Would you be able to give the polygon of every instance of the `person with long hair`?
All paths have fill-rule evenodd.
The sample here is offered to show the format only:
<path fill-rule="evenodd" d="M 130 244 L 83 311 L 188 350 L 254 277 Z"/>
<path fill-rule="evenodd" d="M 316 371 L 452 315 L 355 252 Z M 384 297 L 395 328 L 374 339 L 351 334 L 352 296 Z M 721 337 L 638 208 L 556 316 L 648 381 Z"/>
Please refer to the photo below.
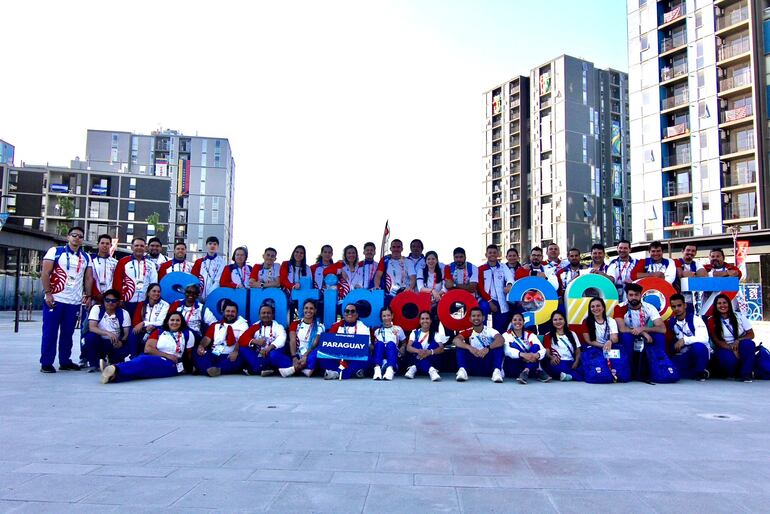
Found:
<path fill-rule="evenodd" d="M 161 298 L 161 289 L 159 283 L 153 283 L 148 286 L 144 301 L 138 303 L 134 312 L 132 322 L 133 328 L 130 332 L 129 337 L 129 349 L 133 358 L 143 352 L 146 342 L 149 336 L 156 328 L 160 327 L 169 310 L 169 304 Z"/>
<path fill-rule="evenodd" d="M 606 305 L 603 299 L 599 297 L 593 297 L 589 303 L 589 311 L 584 321 L 586 327 L 586 331 L 583 336 L 585 343 L 589 346 L 601 348 L 605 353 L 612 349 L 612 345 L 618 343 L 618 327 L 617 323 L 614 319 L 607 316 L 606 309 Z"/>
<path fill-rule="evenodd" d="M 514 313 L 509 329 L 502 335 L 505 342 L 504 348 L 505 358 L 503 366 L 504 374 L 511 377 L 516 377 L 517 382 L 521 384 L 527 384 L 531 376 L 544 383 L 551 382 L 551 377 L 539 366 L 546 353 L 545 348 L 534 333 L 524 328 L 524 316 L 520 313 Z"/>
<path fill-rule="evenodd" d="M 312 376 L 316 366 L 317 353 L 316 348 L 319 342 L 320 336 L 325 330 L 323 323 L 316 319 L 317 306 L 314 300 L 308 299 L 303 304 L 303 315 L 301 319 L 293 321 L 289 329 L 289 344 L 292 360 L 294 373 L 301 371 L 304 375 L 308 377 Z"/>
<path fill-rule="evenodd" d="M 301 277 L 312 277 L 311 270 L 306 261 L 306 251 L 304 245 L 297 245 L 294 249 L 292 253 L 291 259 L 283 262 L 280 267 L 280 282 L 283 289 L 290 295 L 292 289 L 299 289 Z"/>
<path fill-rule="evenodd" d="M 436 305 L 444 294 L 444 287 L 443 274 L 439 260 L 436 252 L 431 250 L 425 254 L 425 264 L 417 274 L 417 293 L 430 293 L 431 297 L 431 304 Z"/>
<path fill-rule="evenodd" d="M 233 263 L 226 266 L 223 271 L 220 280 L 220 287 L 237 288 L 248 288 L 252 267 L 247 264 L 248 254 L 248 249 L 244 246 L 240 246 L 233 251 L 232 258 Z"/>
<path fill-rule="evenodd" d="M 163 321 L 161 326 L 153 331 L 146 343 L 144 353 L 129 361 L 117 363 L 104 367 L 101 379 L 102 383 L 118 382 L 141 379 L 162 378 L 176 376 L 185 372 L 184 359 L 189 353 L 194 344 L 194 336 L 189 330 L 182 314 L 178 312 L 169 312 Z"/>
<path fill-rule="evenodd" d="M 326 244 L 322 246 L 319 254 L 316 259 L 316 262 L 311 266 L 311 270 L 314 284 L 314 287 L 322 291 L 329 288 L 324 283 L 324 277 L 326 274 L 327 269 L 335 264 L 333 258 L 333 249 L 331 245 Z"/>
<path fill-rule="evenodd" d="M 447 338 L 434 328 L 430 311 L 421 311 L 419 315 L 420 327 L 409 334 L 406 350 L 410 357 L 410 364 L 404 376 L 408 379 L 413 379 L 418 373 L 427 374 L 434 383 L 441 380 L 438 368 L 438 357 L 444 350 L 444 344 Z"/>
<path fill-rule="evenodd" d="M 752 382 L 755 359 L 756 346 L 753 340 L 755 336 L 751 323 L 745 316 L 735 311 L 728 296 L 724 294 L 720 294 L 715 297 L 713 315 L 709 318 L 708 327 L 711 338 L 716 347 L 716 358 L 719 369 L 729 377 L 737 376 L 745 382 Z"/>
<path fill-rule="evenodd" d="M 547 356 L 544 362 L 544 367 L 547 373 L 553 378 L 562 381 L 583 380 L 583 375 L 580 366 L 581 349 L 577 334 L 569 329 L 566 318 L 560 310 L 554 310 L 551 315 L 550 320 L 551 331 L 544 336 L 543 345 L 547 351 Z"/>
<path fill-rule="evenodd" d="M 406 335 L 401 327 L 393 324 L 393 312 L 389 307 L 385 307 L 380 310 L 380 316 L 382 324 L 379 328 L 373 329 L 374 347 L 374 366 L 373 379 L 376 380 L 384 379 L 389 381 L 393 379 L 395 374 L 398 370 L 398 359 L 401 345 L 406 340 Z M 384 375 L 382 370 L 384 368 Z"/>
<path fill-rule="evenodd" d="M 364 287 L 364 279 L 358 257 L 358 249 L 353 245 L 347 245 L 343 251 L 343 260 L 325 267 L 323 271 L 323 277 L 334 274 L 338 276 L 337 291 L 338 289 L 338 302 L 341 302 L 344 297 L 352 290 Z"/>

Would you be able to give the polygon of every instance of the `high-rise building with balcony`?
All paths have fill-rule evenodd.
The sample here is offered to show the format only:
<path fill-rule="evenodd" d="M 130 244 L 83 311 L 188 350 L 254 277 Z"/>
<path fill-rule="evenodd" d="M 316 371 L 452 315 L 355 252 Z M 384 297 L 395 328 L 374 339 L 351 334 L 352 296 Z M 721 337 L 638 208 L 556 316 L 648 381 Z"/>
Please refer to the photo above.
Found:
<path fill-rule="evenodd" d="M 520 75 L 482 94 L 485 116 L 483 162 L 483 180 L 485 191 L 483 214 L 484 229 L 482 236 L 484 246 L 495 244 L 502 248 L 503 252 L 512 247 L 525 253 L 529 245 L 529 137 L 529 78 Z"/>
<path fill-rule="evenodd" d="M 628 97 L 627 74 L 611 69 L 597 69 L 591 62 L 563 55 L 531 70 L 530 74 L 531 165 L 531 245 L 544 246 L 555 241 L 566 255 L 566 249 L 574 246 L 586 252 L 595 241 L 611 245 L 622 239 L 631 239 L 630 199 Z"/>
<path fill-rule="evenodd" d="M 732 230 L 744 231 L 768 228 L 767 195 L 767 139 L 768 133 L 766 61 L 770 48 L 768 25 L 764 19 L 769 17 L 768 0 L 628 0 L 629 67 L 634 235 L 638 241 L 719 234 Z"/>

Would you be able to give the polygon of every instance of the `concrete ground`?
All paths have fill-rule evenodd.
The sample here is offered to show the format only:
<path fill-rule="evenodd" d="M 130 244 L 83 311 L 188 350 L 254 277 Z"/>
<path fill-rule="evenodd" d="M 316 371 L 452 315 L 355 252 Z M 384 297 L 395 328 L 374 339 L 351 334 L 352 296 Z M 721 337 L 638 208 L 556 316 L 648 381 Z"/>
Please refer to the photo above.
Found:
<path fill-rule="evenodd" d="M 601 386 L 571 383 L 494 384 L 480 377 L 460 385 L 448 374 L 442 383 L 399 378 L 389 383 L 359 380 L 325 382 L 321 379 L 231 376 L 215 378 L 187 377 L 101 386 L 98 375 L 81 372 L 38 373 L 40 323 L 24 323 L 16 336 L 6 316 L 0 318 L 0 512 L 8 512 L 368 512 L 769 512 L 770 500 L 770 382 L 684 382 L 672 385 L 624 384 Z"/>

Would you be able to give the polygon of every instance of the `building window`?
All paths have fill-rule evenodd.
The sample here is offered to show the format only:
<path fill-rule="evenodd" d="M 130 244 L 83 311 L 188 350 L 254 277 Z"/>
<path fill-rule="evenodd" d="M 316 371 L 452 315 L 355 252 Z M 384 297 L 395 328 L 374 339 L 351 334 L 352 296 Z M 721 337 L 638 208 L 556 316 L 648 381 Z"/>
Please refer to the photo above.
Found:
<path fill-rule="evenodd" d="M 130 187 L 135 188 L 136 186 L 137 180 L 135 177 L 131 177 L 133 178 L 130 178 L 129 185 Z"/>
<path fill-rule="evenodd" d="M 130 235 L 134 233 L 134 224 L 130 223 L 128 224 L 127 225 L 127 234 L 131 234 Z"/>
<path fill-rule="evenodd" d="M 204 167 L 201 168 L 200 177 L 200 194 L 206 194 L 206 187 L 207 169 Z"/>
<path fill-rule="evenodd" d="M 706 101 L 699 101 L 698 106 L 698 114 L 700 118 L 709 118 L 710 116 L 709 110 L 707 106 Z"/>
<path fill-rule="evenodd" d="M 135 202 L 133 201 L 129 201 L 128 204 L 128 212 L 135 212 Z"/>
<path fill-rule="evenodd" d="M 704 50 L 702 41 L 696 44 L 696 69 L 703 68 L 704 64 Z"/>
<path fill-rule="evenodd" d="M 644 51 L 649 49 L 649 44 L 648 37 L 646 34 L 640 36 L 640 42 L 641 50 Z"/>

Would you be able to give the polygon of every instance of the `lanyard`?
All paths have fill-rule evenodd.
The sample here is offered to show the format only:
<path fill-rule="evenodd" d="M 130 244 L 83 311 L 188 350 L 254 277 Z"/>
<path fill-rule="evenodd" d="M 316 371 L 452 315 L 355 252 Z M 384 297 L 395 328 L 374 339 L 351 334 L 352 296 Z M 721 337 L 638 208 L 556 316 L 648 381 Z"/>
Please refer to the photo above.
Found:
<path fill-rule="evenodd" d="M 369 276 L 370 278 L 369 268 L 366 267 L 369 266 L 373 265 L 373 261 L 372 263 L 365 261 L 362 267 L 363 284 L 362 284 L 365 289 L 369 287 L 370 280 Z"/>
<path fill-rule="evenodd" d="M 632 263 L 632 259 L 629 258 L 628 262 L 625 263 L 620 270 L 619 277 L 622 281 L 625 278 L 626 270 L 629 269 Z"/>
<path fill-rule="evenodd" d="M 393 337 L 393 342 L 397 342 L 397 332 L 395 329 L 395 325 L 390 326 L 392 327 L 380 327 L 379 332 L 380 336 L 380 340 L 385 343 L 388 342 L 391 342 L 386 339 L 386 328 L 389 329 L 388 331 L 393 334 L 394 338 Z"/>
<path fill-rule="evenodd" d="M 526 332 L 522 330 L 522 335 L 521 337 L 517 336 L 514 330 L 513 329 L 509 332 L 513 338 L 515 343 L 522 349 L 526 349 L 529 347 L 528 346 L 525 341 L 524 337 L 526 336 Z"/>
<path fill-rule="evenodd" d="M 401 282 L 404 281 L 406 275 L 405 262 L 405 258 L 401 257 L 397 262 L 399 263 L 401 270 L 400 277 L 397 281 L 395 280 L 394 281 L 398 286 L 402 286 L 405 285 Z M 395 273 L 393 278 L 395 279 L 395 275 Z M 391 259 L 392 263 L 393 259 Z"/>
<path fill-rule="evenodd" d="M 500 267 L 499 261 L 494 267 L 489 266 L 490 274 L 490 290 L 489 294 L 493 297 L 497 298 L 497 290 L 495 284 L 495 271 Z"/>
<path fill-rule="evenodd" d="M 273 340 L 273 326 L 271 323 L 270 328 L 270 333 L 267 339 L 270 344 Z M 261 324 L 260 329 L 260 334 L 264 339 L 265 335 L 265 326 Z"/>
<path fill-rule="evenodd" d="M 677 319 L 676 326 L 683 335 L 688 336 L 692 336 L 695 334 L 690 334 L 689 328 L 687 323 L 687 319 L 681 321 Z"/>
<path fill-rule="evenodd" d="M 610 330 L 608 321 L 605 317 L 605 321 L 602 324 L 595 322 L 595 326 L 603 325 L 604 329 L 604 342 L 608 341 L 610 337 Z"/>
<path fill-rule="evenodd" d="M 148 322 L 155 322 L 159 321 L 159 315 L 161 310 L 162 304 L 161 306 L 160 300 L 159 302 L 154 305 L 155 306 L 150 306 L 150 309 Z"/>
<path fill-rule="evenodd" d="M 572 345 L 567 335 L 563 334 L 564 335 L 557 335 L 557 340 L 561 343 L 566 347 L 569 352 L 570 356 L 574 357 L 573 351 L 572 349 Z"/>
<path fill-rule="evenodd" d="M 94 259 L 98 265 L 100 258 L 104 263 L 102 268 L 103 270 L 102 278 L 103 279 L 99 280 L 99 274 L 98 269 L 96 270 L 97 278 L 98 282 L 102 285 L 107 283 L 107 270 L 109 258 L 110 257 L 102 259 L 97 255 Z"/>
<path fill-rule="evenodd" d="M 297 336 L 301 343 L 307 343 L 309 344 L 313 342 L 309 339 L 312 332 L 315 321 L 309 324 L 304 321 L 305 320 L 300 320 L 297 329 Z M 299 334 L 302 328 L 303 324 L 308 327 L 305 333 L 305 339 L 304 342 Z"/>
<path fill-rule="evenodd" d="M 639 327 L 637 328 L 641 328 L 644 327 L 646 320 L 644 313 L 644 308 L 640 304 L 640 308 L 638 310 L 639 323 Z M 629 324 L 630 325 L 632 325 L 631 320 L 632 322 L 632 311 L 634 310 L 629 308 L 627 313 Z"/>
<path fill-rule="evenodd" d="M 455 278 L 456 282 L 460 284 L 461 285 L 465 285 L 467 282 L 468 278 L 467 263 L 466 266 L 461 269 L 456 267 L 455 272 L 456 273 L 462 270 L 462 279 L 458 281 L 456 276 Z"/>
<path fill-rule="evenodd" d="M 138 264 L 139 260 L 132 255 L 131 259 L 132 267 L 134 271 L 134 276 L 137 282 L 139 282 L 139 266 Z M 143 269 L 142 274 L 142 283 L 146 277 L 147 271 L 146 258 L 142 257 L 141 261 Z M 138 263 L 134 263 L 135 260 Z"/>
<path fill-rule="evenodd" d="M 189 324 L 191 319 L 195 313 L 196 309 L 197 302 L 196 301 L 189 309 L 188 313 L 185 317 L 186 322 Z M 185 307 L 183 304 L 183 311 Z"/>
<path fill-rule="evenodd" d="M 725 328 L 729 331 L 733 339 L 735 339 L 735 334 L 731 325 L 729 319 L 722 318 L 722 323 Z"/>
<path fill-rule="evenodd" d="M 172 264 L 172 271 L 176 267 L 178 271 L 186 272 L 187 261 L 186 260 L 178 261 L 175 259 L 173 259 Z"/>
<path fill-rule="evenodd" d="M 182 339 L 182 334 L 181 332 L 177 332 L 173 335 L 176 341 L 176 352 L 177 354 L 181 353 L 182 349 L 182 343 L 181 345 Z"/>
<path fill-rule="evenodd" d="M 348 329 L 349 327 L 343 323 L 342 328 L 343 328 L 344 334 L 349 334 Z M 358 322 L 356 322 L 353 328 L 354 328 L 354 330 L 353 334 L 357 334 L 357 328 Z"/>
<path fill-rule="evenodd" d="M 212 264 L 216 259 L 217 255 L 212 258 L 207 256 L 204 258 L 208 261 L 208 265 L 206 267 L 206 274 L 208 278 L 208 282 L 212 282 L 214 278 L 219 272 L 220 263 L 218 261 L 215 268 Z M 212 272 L 213 269 L 213 274 Z"/>
<path fill-rule="evenodd" d="M 83 259 L 80 249 L 77 251 L 78 261 L 78 262 L 76 270 L 76 274 L 79 274 L 80 272 L 81 267 Z M 69 273 L 70 267 L 70 253 L 75 253 L 70 251 L 70 249 L 68 245 L 66 248 L 65 254 L 67 259 L 67 270 Z"/>
<path fill-rule="evenodd" d="M 422 348 L 423 342 L 424 344 L 427 340 L 430 334 L 430 331 L 427 332 L 423 334 L 425 335 L 419 338 L 418 343 Z M 420 329 L 420 334 L 422 334 L 422 332 Z"/>
<path fill-rule="evenodd" d="M 239 277 L 239 281 L 244 288 L 246 287 L 246 278 L 248 274 L 244 272 L 246 271 L 246 265 L 244 265 L 242 269 L 236 266 L 235 270 L 237 273 Z"/>

